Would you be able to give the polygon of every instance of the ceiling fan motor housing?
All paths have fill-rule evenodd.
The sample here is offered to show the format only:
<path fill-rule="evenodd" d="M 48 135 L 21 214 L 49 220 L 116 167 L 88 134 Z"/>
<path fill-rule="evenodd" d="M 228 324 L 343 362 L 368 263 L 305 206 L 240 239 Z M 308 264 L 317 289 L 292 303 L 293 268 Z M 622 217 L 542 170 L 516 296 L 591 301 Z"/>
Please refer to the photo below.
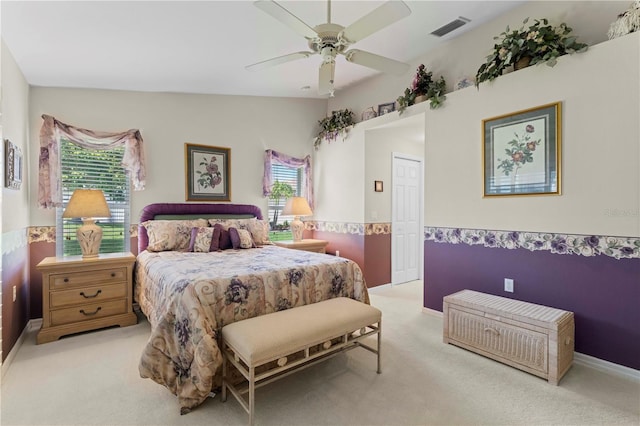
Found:
<path fill-rule="evenodd" d="M 319 37 L 309 40 L 308 46 L 314 51 L 320 53 L 326 62 L 328 54 L 333 58 L 338 54 L 343 52 L 347 48 L 349 43 L 345 43 L 345 40 L 340 37 L 340 33 L 344 30 L 344 27 L 340 25 L 331 23 L 317 25 L 314 29 Z"/>

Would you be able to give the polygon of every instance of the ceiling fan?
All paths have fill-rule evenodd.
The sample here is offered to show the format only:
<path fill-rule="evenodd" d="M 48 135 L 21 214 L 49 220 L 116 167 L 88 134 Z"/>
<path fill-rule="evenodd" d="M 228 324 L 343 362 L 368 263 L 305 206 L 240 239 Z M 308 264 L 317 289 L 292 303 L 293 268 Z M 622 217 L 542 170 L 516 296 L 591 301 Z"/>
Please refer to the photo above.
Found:
<path fill-rule="evenodd" d="M 411 14 L 409 7 L 401 0 L 388 1 L 350 25 L 346 27 L 331 22 L 331 0 L 327 0 L 327 22 L 316 26 L 312 28 L 279 4 L 272 0 L 259 0 L 254 2 L 255 6 L 267 13 L 307 39 L 310 51 L 301 51 L 277 57 L 246 66 L 247 70 L 254 71 L 319 54 L 322 58 L 322 63 L 320 67 L 318 92 L 322 95 L 326 94 L 333 95 L 334 89 L 335 59 L 338 54 L 344 55 L 347 61 L 388 73 L 397 74 L 402 74 L 408 70 L 408 64 L 368 52 L 356 49 L 346 50 L 351 45 Z"/>

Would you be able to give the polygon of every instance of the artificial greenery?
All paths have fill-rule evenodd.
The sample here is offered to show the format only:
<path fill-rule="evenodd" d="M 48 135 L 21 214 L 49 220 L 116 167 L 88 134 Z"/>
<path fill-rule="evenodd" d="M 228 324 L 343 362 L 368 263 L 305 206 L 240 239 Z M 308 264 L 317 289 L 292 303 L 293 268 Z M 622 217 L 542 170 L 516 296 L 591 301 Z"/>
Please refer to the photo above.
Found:
<path fill-rule="evenodd" d="M 338 136 L 341 135 L 344 140 L 350 128 L 355 125 L 354 120 L 354 113 L 348 109 L 332 111 L 332 115 L 318 121 L 320 127 L 320 131 L 315 139 L 314 144 L 315 149 L 317 150 L 323 139 L 329 142 L 337 140 Z"/>
<path fill-rule="evenodd" d="M 576 36 L 570 36 L 572 29 L 563 23 L 556 27 L 549 24 L 547 19 L 535 20 L 533 25 L 526 27 L 529 17 L 523 21 L 523 26 L 517 30 L 512 30 L 507 26 L 506 31 L 493 38 L 498 42 L 494 46 L 493 52 L 487 56 L 485 63 L 481 65 L 476 74 L 476 86 L 478 87 L 481 82 L 493 80 L 501 75 L 505 69 L 516 64 L 521 59 L 526 57 L 530 58 L 529 66 L 543 62 L 552 67 L 556 64 L 556 59 L 560 56 L 577 52 L 587 51 L 588 44 L 576 42 Z"/>
<path fill-rule="evenodd" d="M 438 108 L 446 98 L 444 94 L 446 84 L 442 75 L 439 80 L 433 80 L 431 71 L 427 72 L 424 65 L 422 63 L 418 68 L 410 88 L 406 88 L 403 94 L 397 99 L 399 115 L 409 106 L 413 105 L 418 96 L 426 96 L 430 101 L 430 105 L 431 109 Z"/>

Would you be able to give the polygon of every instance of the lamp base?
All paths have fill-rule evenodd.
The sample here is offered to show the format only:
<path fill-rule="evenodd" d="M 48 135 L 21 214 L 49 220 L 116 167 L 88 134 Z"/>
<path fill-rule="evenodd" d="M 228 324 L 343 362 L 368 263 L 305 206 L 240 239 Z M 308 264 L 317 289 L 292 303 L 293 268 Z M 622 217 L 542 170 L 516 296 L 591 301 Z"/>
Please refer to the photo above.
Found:
<path fill-rule="evenodd" d="M 103 234 L 102 228 L 95 224 L 95 220 L 83 218 L 83 225 L 78 228 L 76 234 L 82 253 L 82 259 L 98 257 L 100 247 Z"/>
<path fill-rule="evenodd" d="M 303 239 L 304 223 L 301 221 L 299 216 L 295 216 L 293 221 L 291 222 L 291 226 L 293 238 L 294 243 L 295 242 L 300 241 Z"/>

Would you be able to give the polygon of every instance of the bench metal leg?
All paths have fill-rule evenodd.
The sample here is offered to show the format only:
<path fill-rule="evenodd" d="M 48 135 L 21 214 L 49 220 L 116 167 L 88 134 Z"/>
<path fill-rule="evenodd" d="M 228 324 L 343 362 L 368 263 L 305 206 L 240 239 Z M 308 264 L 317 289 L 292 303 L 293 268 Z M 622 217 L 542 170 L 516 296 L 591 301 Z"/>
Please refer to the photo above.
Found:
<path fill-rule="evenodd" d="M 378 323 L 377 344 L 377 373 L 381 375 L 381 323 L 381 319 Z"/>
<path fill-rule="evenodd" d="M 249 376 L 249 425 L 252 426 L 254 425 L 255 391 L 255 367 L 251 366 L 250 369 Z"/>
<path fill-rule="evenodd" d="M 227 373 L 228 366 L 226 353 L 225 355 L 224 351 L 224 347 L 223 345 L 223 349 L 222 378 L 222 387 L 221 398 L 222 402 L 226 402 L 227 396 L 227 391 L 226 387 L 227 381 L 227 377 L 228 371 Z"/>

